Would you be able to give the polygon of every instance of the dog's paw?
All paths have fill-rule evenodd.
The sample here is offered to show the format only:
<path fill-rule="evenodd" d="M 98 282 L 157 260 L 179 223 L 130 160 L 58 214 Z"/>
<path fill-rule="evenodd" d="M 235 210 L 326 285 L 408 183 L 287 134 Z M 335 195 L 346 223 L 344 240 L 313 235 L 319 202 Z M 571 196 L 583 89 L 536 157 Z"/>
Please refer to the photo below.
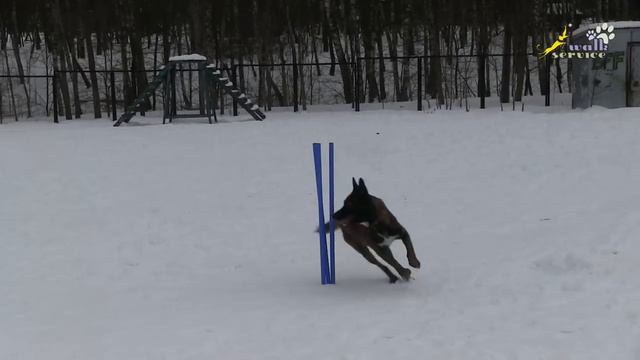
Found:
<path fill-rule="evenodd" d="M 411 270 L 407 269 L 403 269 L 400 273 L 401 276 L 405 281 L 409 281 L 411 277 Z"/>
<path fill-rule="evenodd" d="M 414 268 L 418 269 L 422 266 L 421 265 L 420 261 L 416 258 L 412 259 L 409 259 L 409 265 Z"/>
<path fill-rule="evenodd" d="M 399 279 L 395 276 L 389 278 L 389 283 L 391 283 L 392 284 L 397 282 L 398 280 Z"/>

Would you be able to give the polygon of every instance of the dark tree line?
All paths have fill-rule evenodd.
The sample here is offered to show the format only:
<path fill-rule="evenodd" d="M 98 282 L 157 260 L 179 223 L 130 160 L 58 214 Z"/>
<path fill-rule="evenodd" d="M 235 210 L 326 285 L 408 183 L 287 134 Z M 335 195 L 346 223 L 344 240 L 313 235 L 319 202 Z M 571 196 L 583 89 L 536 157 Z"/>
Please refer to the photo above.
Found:
<path fill-rule="evenodd" d="M 515 56 L 502 56 L 500 96 L 503 103 L 531 91 L 530 67 L 544 68 L 544 62 L 530 63 L 523 54 L 537 52 L 536 44 L 549 44 L 565 24 L 584 21 L 640 19 L 640 0 L 292 0 L 118 0 L 110 1 L 74 0 L 3 0 L 0 6 L 0 43 L 7 69 L 22 77 L 26 74 L 19 49 L 28 46 L 49 53 L 52 67 L 60 71 L 61 106 L 67 116 L 79 115 L 78 87 L 85 86 L 93 88 L 95 118 L 101 116 L 98 88 L 97 63 L 129 71 L 123 76 L 125 100 L 129 101 L 147 84 L 148 76 L 143 71 L 166 62 L 171 55 L 185 53 L 201 53 L 217 64 L 272 63 L 311 63 L 328 57 L 332 64 L 330 71 L 334 75 L 337 67 L 342 78 L 344 100 L 349 103 L 356 94 L 352 80 L 354 58 L 367 57 L 362 65 L 363 91 L 358 92 L 365 101 L 385 100 L 387 86 L 392 86 L 398 100 L 408 99 L 408 55 L 435 55 L 424 60 L 424 81 L 427 93 L 441 103 L 454 90 L 443 83 L 443 62 L 448 62 L 461 52 L 479 54 L 498 51 Z M 282 105 L 292 96 L 290 80 L 285 76 L 275 80 L 264 67 L 258 67 L 259 101 L 269 92 Z M 492 93 L 487 72 L 479 57 L 477 83 L 473 92 Z M 392 66 L 392 84 L 388 84 L 382 70 Z M 381 56 L 399 59 L 386 65 Z M 153 65 L 144 57 L 152 49 Z M 290 70 L 297 74 L 302 69 L 294 65 Z M 544 77 L 539 77 L 540 89 L 544 89 Z M 10 70 L 9 59 L 17 66 Z M 240 81 L 246 76 L 241 70 Z M 293 76 L 303 82 L 304 77 Z M 297 87 L 304 92 L 305 85 Z"/>

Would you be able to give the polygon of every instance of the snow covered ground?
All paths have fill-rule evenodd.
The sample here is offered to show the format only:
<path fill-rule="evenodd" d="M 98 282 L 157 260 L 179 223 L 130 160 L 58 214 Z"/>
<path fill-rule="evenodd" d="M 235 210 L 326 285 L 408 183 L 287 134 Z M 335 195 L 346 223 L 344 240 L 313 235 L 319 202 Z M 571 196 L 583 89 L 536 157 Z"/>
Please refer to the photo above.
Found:
<path fill-rule="evenodd" d="M 394 359 L 640 359 L 640 249 L 640 109 L 574 111 L 528 107 L 525 112 L 473 111 L 434 112 L 396 111 L 270 113 L 265 122 L 239 121 L 208 125 L 196 119 L 163 126 L 158 119 L 137 120 L 151 125 L 113 128 L 108 120 L 8 123 L 0 127 L 0 359 L 21 360 Z M 317 216 L 311 146 L 311 142 L 336 142 L 337 202 L 349 192 L 351 176 L 364 177 L 371 192 L 383 199 L 411 234 L 423 266 L 409 283 L 388 284 L 385 276 L 339 240 L 337 244 L 337 285 L 321 287 L 318 261 Z M 406 265 L 403 246 L 393 245 L 396 256 Z"/>

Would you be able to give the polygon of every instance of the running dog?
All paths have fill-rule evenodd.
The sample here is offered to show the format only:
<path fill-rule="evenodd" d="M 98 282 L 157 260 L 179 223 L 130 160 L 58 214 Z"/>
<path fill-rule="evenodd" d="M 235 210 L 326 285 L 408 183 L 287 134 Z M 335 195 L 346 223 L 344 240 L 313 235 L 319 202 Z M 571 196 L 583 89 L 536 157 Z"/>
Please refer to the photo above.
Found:
<path fill-rule="evenodd" d="M 421 264 L 417 257 L 409 234 L 385 205 L 382 200 L 369 194 L 368 190 L 362 178 L 356 183 L 356 178 L 352 178 L 353 190 L 344 201 L 343 207 L 334 213 L 333 218 L 337 227 L 342 231 L 344 240 L 368 261 L 377 266 L 388 276 L 390 283 L 395 283 L 399 278 L 373 255 L 369 249 L 373 251 L 389 265 L 394 268 L 406 282 L 411 278 L 411 270 L 403 267 L 394 257 L 390 248 L 390 244 L 397 239 L 401 239 L 406 249 L 409 265 L 414 268 L 420 268 Z M 328 222 L 324 228 L 329 229 Z"/>

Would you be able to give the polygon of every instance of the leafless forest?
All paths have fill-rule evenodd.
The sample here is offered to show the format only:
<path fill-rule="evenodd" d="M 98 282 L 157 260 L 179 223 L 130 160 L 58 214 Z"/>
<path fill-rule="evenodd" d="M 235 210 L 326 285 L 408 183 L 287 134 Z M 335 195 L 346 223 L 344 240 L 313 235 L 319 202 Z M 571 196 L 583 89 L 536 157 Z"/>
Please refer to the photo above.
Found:
<path fill-rule="evenodd" d="M 549 64 L 555 71 L 551 80 L 558 91 L 567 91 L 568 82 L 559 62 L 547 64 L 537 56 L 541 47 L 552 42 L 564 25 L 607 20 L 640 19 L 640 2 L 633 0 L 573 0 L 560 1 L 538 0 L 275 0 L 121 0 L 111 1 L 67 0 L 3 0 L 0 10 L 1 77 L 0 82 L 0 114 L 28 117 L 50 113 L 54 75 L 59 93 L 59 112 L 69 119 L 86 113 L 96 118 L 108 116 L 114 103 L 125 107 L 147 86 L 156 70 L 173 55 L 199 53 L 208 57 L 209 61 L 228 71 L 243 90 L 252 94 L 263 107 L 315 104 L 351 103 L 356 95 L 361 102 L 404 101 L 415 99 L 418 82 L 422 90 L 420 95 L 437 106 L 451 104 L 457 99 L 480 95 L 499 97 L 501 102 L 519 101 L 523 96 L 544 93 L 546 77 L 539 76 Z M 192 84 L 186 72 L 181 78 L 181 96 L 185 105 L 191 101 Z"/>

